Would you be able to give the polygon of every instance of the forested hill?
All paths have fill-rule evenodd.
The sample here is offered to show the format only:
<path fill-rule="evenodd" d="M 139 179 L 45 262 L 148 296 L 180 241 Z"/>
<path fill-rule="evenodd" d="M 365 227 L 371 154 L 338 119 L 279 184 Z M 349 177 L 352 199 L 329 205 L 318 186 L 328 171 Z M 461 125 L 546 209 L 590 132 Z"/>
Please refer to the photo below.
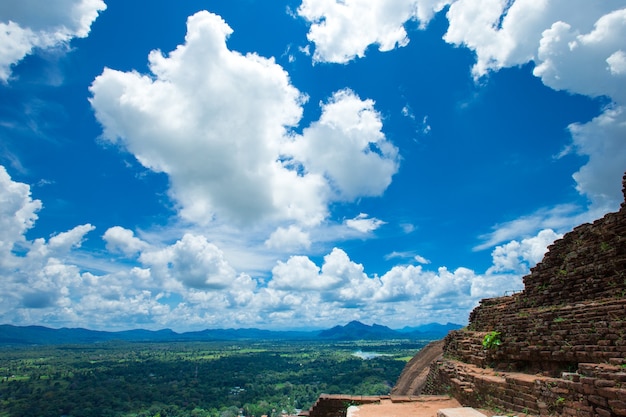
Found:
<path fill-rule="evenodd" d="M 87 344 L 118 340 L 134 342 L 203 341 L 238 340 L 306 340 L 310 339 L 343 340 L 373 340 L 398 339 L 436 340 L 444 337 L 450 330 L 457 329 L 463 326 L 450 323 L 443 325 L 434 323 L 400 330 L 393 330 L 388 327 L 375 324 L 370 326 L 354 320 L 345 326 L 336 326 L 331 329 L 319 331 L 274 331 L 251 328 L 247 329 L 209 329 L 193 332 L 178 333 L 168 329 L 153 331 L 140 329 L 115 332 L 98 331 L 79 328 L 68 328 L 54 329 L 41 326 L 26 326 L 0 325 L 0 345 L 43 345 L 66 344 Z"/>

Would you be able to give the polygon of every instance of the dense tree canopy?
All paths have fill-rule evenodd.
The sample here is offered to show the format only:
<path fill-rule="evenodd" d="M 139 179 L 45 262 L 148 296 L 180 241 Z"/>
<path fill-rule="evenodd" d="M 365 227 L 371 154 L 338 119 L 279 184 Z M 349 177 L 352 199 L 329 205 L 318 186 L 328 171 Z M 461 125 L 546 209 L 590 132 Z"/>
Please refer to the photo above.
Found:
<path fill-rule="evenodd" d="M 316 343 L 304 342 L 196 343 L 145 344 L 115 343 L 86 346 L 67 346 L 0 349 L 0 416 L 55 416 L 86 417 L 93 416 L 140 417 L 192 416 L 201 417 L 272 416 L 309 408 L 321 393 L 334 393 L 371 395 L 388 393 L 408 359 L 424 344 L 419 342 L 397 341 L 334 343 Z M 384 354 L 367 361 L 352 354 L 358 349 L 365 349 Z"/>

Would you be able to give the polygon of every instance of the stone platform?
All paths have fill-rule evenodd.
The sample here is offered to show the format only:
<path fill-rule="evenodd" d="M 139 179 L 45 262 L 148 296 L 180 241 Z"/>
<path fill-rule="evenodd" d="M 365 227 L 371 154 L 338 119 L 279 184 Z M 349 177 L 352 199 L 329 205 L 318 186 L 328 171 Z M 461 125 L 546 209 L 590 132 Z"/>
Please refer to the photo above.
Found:
<path fill-rule="evenodd" d="M 484 414 L 470 407 L 461 407 L 457 408 L 452 408 L 440 409 L 437 413 L 437 417 L 486 417 Z"/>

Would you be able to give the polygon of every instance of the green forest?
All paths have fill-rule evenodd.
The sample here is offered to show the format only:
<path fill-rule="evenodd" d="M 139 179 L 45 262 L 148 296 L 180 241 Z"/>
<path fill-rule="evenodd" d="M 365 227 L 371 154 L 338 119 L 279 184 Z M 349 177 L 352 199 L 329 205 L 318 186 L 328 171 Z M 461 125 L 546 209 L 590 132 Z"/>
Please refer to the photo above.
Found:
<path fill-rule="evenodd" d="M 86 417 L 93 416 L 144 417 L 191 416 L 197 417 L 276 416 L 310 408 L 321 393 L 369 395 L 388 394 L 406 363 L 427 341 L 391 341 L 329 342 L 267 341 L 147 343 L 113 342 L 89 345 L 80 345 L 0 348 L 0 417 L 36 416 L 45 417 L 51 416 Z M 377 354 L 372 359 L 362 359 L 354 354 L 358 351 Z"/>

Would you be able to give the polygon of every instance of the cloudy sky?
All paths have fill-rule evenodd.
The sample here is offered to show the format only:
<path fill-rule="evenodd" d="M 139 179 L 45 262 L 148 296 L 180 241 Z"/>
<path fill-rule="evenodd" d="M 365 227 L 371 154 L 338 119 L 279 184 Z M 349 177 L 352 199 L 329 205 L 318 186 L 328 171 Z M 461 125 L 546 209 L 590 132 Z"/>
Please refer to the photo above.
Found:
<path fill-rule="evenodd" d="M 626 168 L 626 0 L 184 0 L 55 0 L 3 0 L 0 4 L 0 323 L 117 330 L 134 328 L 188 330 L 250 326 L 271 329 L 323 328 L 356 320 L 399 328 L 433 322 L 466 323 L 468 312 L 483 298 L 523 288 L 522 278 L 542 257 L 548 245 L 574 226 L 617 210 L 622 199 L 621 178 Z"/>

